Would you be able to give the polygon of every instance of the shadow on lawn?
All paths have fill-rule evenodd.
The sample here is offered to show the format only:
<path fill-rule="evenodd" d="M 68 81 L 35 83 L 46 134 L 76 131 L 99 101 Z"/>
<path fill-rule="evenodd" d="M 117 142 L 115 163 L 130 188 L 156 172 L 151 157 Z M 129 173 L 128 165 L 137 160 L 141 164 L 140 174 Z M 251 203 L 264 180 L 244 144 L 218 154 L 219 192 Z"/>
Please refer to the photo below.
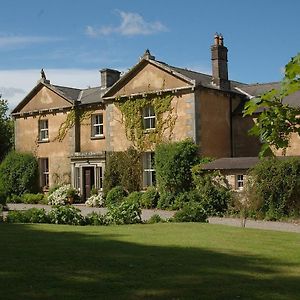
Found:
<path fill-rule="evenodd" d="M 79 233 L 74 230 L 59 232 L 43 231 L 29 225 L 10 225 L 0 225 L 1 244 L 0 251 L 2 259 L 0 270 L 0 299 L 114 299 L 299 299 L 299 277 L 286 276 L 279 272 L 280 266 L 288 266 L 262 257 L 235 255 L 194 248 L 164 247 L 139 245 L 115 240 L 119 236 L 98 234 L 96 230 L 94 234 Z"/>

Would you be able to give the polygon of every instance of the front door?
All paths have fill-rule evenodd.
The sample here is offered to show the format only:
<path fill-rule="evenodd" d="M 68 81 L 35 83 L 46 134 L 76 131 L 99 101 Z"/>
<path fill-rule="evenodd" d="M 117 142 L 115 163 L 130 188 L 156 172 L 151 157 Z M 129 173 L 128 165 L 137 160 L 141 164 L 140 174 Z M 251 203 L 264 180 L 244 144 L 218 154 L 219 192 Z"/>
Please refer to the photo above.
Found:
<path fill-rule="evenodd" d="M 83 196 L 85 200 L 90 197 L 91 190 L 94 185 L 95 185 L 94 168 L 95 167 L 84 167 L 83 170 L 83 180 L 84 178 L 83 187 Z"/>

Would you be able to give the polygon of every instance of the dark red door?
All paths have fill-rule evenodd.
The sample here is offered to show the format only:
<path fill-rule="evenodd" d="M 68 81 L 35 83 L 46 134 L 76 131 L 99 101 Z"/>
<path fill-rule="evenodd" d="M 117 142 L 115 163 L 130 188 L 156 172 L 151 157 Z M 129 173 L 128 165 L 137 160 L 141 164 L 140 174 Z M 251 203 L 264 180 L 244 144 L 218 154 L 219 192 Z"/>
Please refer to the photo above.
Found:
<path fill-rule="evenodd" d="M 94 185 L 94 168 L 92 167 L 87 167 L 83 169 L 84 171 L 84 195 L 85 201 L 90 195 L 91 190 Z"/>

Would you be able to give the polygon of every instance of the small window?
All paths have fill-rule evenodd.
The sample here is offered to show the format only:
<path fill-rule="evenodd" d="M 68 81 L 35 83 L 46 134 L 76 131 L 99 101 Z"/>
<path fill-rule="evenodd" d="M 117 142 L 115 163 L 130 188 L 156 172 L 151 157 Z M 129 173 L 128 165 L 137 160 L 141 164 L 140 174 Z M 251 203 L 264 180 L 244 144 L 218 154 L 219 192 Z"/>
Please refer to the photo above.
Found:
<path fill-rule="evenodd" d="M 92 115 L 92 137 L 102 137 L 104 135 L 103 128 L 103 114 L 94 114 L 96 115 Z"/>
<path fill-rule="evenodd" d="M 148 153 L 144 153 L 143 162 L 143 183 L 144 187 L 155 185 L 156 180 L 155 177 L 154 158 L 154 153 L 152 152 L 146 152 Z"/>
<path fill-rule="evenodd" d="M 40 173 L 40 185 L 42 189 L 48 189 L 49 187 L 49 159 L 47 158 L 41 158 L 39 159 Z"/>
<path fill-rule="evenodd" d="M 39 120 L 39 141 L 48 141 L 49 139 L 49 133 L 48 124 L 48 120 Z"/>
<path fill-rule="evenodd" d="M 74 170 L 74 185 L 75 189 L 80 190 L 80 184 L 81 180 L 80 173 L 80 169 L 79 167 L 75 167 Z"/>
<path fill-rule="evenodd" d="M 152 106 L 148 106 L 143 109 L 143 121 L 144 129 L 147 130 L 151 129 L 155 129 L 156 122 L 156 118 L 155 114 L 154 109 Z"/>
<path fill-rule="evenodd" d="M 97 189 L 98 189 L 102 190 L 103 188 L 103 168 L 101 167 L 97 167 L 96 170 L 96 185 Z"/>
<path fill-rule="evenodd" d="M 242 190 L 244 186 L 244 175 L 236 175 L 236 187 L 238 190 Z"/>

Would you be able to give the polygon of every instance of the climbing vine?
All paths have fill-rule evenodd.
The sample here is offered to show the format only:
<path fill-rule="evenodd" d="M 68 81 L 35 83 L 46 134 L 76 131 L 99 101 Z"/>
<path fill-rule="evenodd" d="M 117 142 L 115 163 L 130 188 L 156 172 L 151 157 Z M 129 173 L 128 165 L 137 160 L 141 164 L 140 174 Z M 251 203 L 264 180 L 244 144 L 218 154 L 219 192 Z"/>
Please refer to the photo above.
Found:
<path fill-rule="evenodd" d="M 170 140 L 173 134 L 173 131 L 177 117 L 171 104 L 173 97 L 172 95 L 164 95 L 164 96 L 136 98 L 123 100 L 117 99 L 116 105 L 122 113 L 122 120 L 125 126 L 126 136 L 133 144 L 133 145 L 137 150 L 142 151 L 153 148 L 154 145 L 163 141 L 164 137 Z M 155 129 L 144 129 L 143 122 L 143 110 L 148 106 L 152 106 L 155 113 Z M 168 130 L 167 137 L 163 134 Z"/>
<path fill-rule="evenodd" d="M 54 141 L 58 140 L 59 142 L 63 141 L 63 140 L 67 134 L 68 131 L 73 127 L 74 127 L 76 120 L 76 114 L 78 114 L 80 124 L 82 125 L 86 125 L 82 123 L 85 122 L 83 121 L 90 119 L 91 116 L 94 112 L 94 110 L 87 111 L 79 110 L 72 109 L 68 114 L 66 120 L 60 125 L 57 136 L 52 140 Z"/>

